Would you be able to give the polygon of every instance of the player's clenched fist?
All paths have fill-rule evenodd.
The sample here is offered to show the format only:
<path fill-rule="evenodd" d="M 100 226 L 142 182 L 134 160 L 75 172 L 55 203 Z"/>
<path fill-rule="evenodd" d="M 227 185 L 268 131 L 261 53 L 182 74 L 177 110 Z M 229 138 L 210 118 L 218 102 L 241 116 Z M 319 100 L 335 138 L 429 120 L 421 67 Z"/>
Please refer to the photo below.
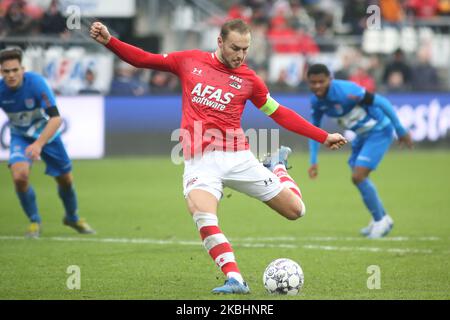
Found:
<path fill-rule="evenodd" d="M 110 41 L 111 37 L 111 35 L 108 30 L 106 26 L 99 22 L 94 22 L 91 26 L 90 31 L 90 35 L 93 39 L 102 44 L 105 45 Z"/>
<path fill-rule="evenodd" d="M 338 133 L 334 133 L 332 134 L 328 134 L 326 141 L 325 140 L 324 145 L 333 150 L 336 150 L 340 148 L 345 145 L 348 141 L 342 135 Z"/>

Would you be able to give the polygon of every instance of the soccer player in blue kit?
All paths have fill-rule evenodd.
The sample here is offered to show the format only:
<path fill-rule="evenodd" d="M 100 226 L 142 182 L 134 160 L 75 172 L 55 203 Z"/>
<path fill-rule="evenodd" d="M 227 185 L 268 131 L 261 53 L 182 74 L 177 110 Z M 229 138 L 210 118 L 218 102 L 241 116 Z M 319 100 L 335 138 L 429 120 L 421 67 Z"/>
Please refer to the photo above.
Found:
<path fill-rule="evenodd" d="M 58 186 L 58 193 L 63 203 L 65 214 L 63 220 L 64 224 L 73 228 L 80 233 L 88 234 L 96 232 L 83 220 L 79 218 L 76 192 L 73 186 L 72 167 L 71 162 L 61 140 L 59 129 L 62 121 L 57 108 L 54 96 L 52 92 L 42 76 L 32 72 L 25 72 L 22 62 L 22 52 L 18 49 L 7 49 L 0 52 L 0 71 L 3 79 L 0 79 L 0 107 L 7 115 L 11 132 L 11 136 L 9 166 L 20 203 L 30 222 L 26 235 L 28 237 L 35 238 L 39 237 L 41 230 L 41 218 L 38 211 L 35 192 L 29 181 L 29 176 L 32 163 L 40 157 L 46 164 L 46 174 L 55 178 Z"/>
<path fill-rule="evenodd" d="M 394 138 L 394 129 L 397 135 L 399 142 L 411 148 L 413 144 L 410 135 L 401 124 L 391 103 L 383 96 L 366 91 L 363 87 L 349 81 L 332 79 L 328 68 L 322 64 L 314 64 L 308 69 L 307 76 L 309 87 L 314 94 L 311 99 L 312 113 L 312 123 L 320 128 L 322 116 L 326 115 L 337 120 L 341 126 L 356 133 L 356 137 L 352 144 L 352 152 L 348 162 L 352 171 L 352 181 L 359 191 L 365 205 L 371 214 L 372 219 L 368 226 L 360 230 L 363 235 L 373 239 L 382 237 L 388 234 L 393 226 L 393 220 L 386 212 L 374 185 L 369 178 L 370 173 L 376 168 L 389 148 Z M 318 174 L 318 163 L 317 158 L 319 146 L 315 141 L 310 140 L 310 167 L 308 171 L 310 178 L 315 179 Z"/>

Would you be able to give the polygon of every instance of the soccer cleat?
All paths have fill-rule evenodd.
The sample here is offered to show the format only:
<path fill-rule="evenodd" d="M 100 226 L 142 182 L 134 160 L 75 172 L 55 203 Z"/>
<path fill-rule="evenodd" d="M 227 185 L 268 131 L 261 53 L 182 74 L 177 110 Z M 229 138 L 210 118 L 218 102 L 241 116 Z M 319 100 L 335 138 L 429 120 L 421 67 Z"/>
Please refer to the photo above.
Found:
<path fill-rule="evenodd" d="M 263 165 L 269 169 L 269 170 L 273 171 L 276 165 L 281 164 L 283 164 L 288 170 L 288 164 L 287 160 L 289 156 L 292 152 L 291 148 L 285 146 L 281 146 L 274 154 L 270 155 L 270 154 L 266 155 L 263 161 L 262 160 Z"/>
<path fill-rule="evenodd" d="M 374 220 L 372 219 L 369 224 L 369 225 L 361 229 L 360 232 L 363 236 L 368 236 L 370 233 L 372 229 L 374 222 Z M 386 219 L 388 224 L 391 230 L 393 228 L 394 222 L 392 218 L 389 215 L 385 215 L 385 219 Z"/>
<path fill-rule="evenodd" d="M 25 237 L 30 238 L 39 238 L 41 229 L 40 224 L 36 222 L 32 222 L 28 227 L 26 232 Z"/>
<path fill-rule="evenodd" d="M 393 220 L 391 216 L 390 218 L 390 216 L 386 214 L 385 217 L 386 218 L 388 223 L 390 227 L 390 229 L 392 229 L 394 225 L 394 221 Z"/>
<path fill-rule="evenodd" d="M 96 233 L 94 229 L 93 229 L 87 224 L 85 220 L 80 218 L 78 221 L 74 222 L 69 221 L 67 218 L 64 218 L 63 220 L 63 224 L 73 228 L 74 229 L 78 232 L 82 234 L 94 234 Z"/>
<path fill-rule="evenodd" d="M 226 280 L 223 286 L 219 287 L 216 288 L 212 290 L 212 293 L 217 294 L 249 294 L 250 290 L 248 286 L 245 282 L 242 284 L 234 278 L 231 278 Z"/>
<path fill-rule="evenodd" d="M 367 238 L 372 239 L 376 239 L 381 238 L 387 235 L 391 230 L 393 226 L 393 222 L 391 225 L 392 220 L 390 217 L 386 216 L 379 221 L 375 222 L 374 221 L 372 227 L 369 234 L 368 233 Z"/>
<path fill-rule="evenodd" d="M 365 227 L 360 230 L 361 235 L 366 236 L 368 236 L 370 233 L 372 229 L 374 222 L 373 218 L 369 223 L 369 225 Z"/>

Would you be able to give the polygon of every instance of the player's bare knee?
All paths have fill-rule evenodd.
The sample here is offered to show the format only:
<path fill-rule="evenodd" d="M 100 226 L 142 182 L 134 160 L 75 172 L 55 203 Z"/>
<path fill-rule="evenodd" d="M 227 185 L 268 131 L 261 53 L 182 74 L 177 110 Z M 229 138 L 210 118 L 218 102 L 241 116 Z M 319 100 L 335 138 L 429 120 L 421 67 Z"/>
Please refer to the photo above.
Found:
<path fill-rule="evenodd" d="M 288 220 L 292 220 L 293 221 L 298 219 L 304 216 L 304 206 L 300 203 L 293 205 L 287 210 L 286 211 L 284 215 Z"/>
<path fill-rule="evenodd" d="M 289 220 L 294 221 L 300 218 L 301 216 L 300 211 L 293 210 L 289 212 L 284 216 Z"/>
<path fill-rule="evenodd" d="M 289 212 L 287 216 L 286 214 L 285 217 L 289 220 L 294 221 L 300 218 L 301 217 L 300 212 L 300 211 L 293 210 Z"/>
<path fill-rule="evenodd" d="M 357 185 L 361 183 L 366 177 L 362 175 L 358 174 L 353 174 L 351 178 L 352 178 L 352 180 L 353 184 Z"/>
<path fill-rule="evenodd" d="M 73 184 L 73 178 L 71 173 L 70 172 L 57 177 L 55 179 L 60 187 L 64 189 L 71 189 Z"/>
<path fill-rule="evenodd" d="M 298 209 L 299 218 L 303 217 L 306 213 L 306 208 L 304 204 L 303 203 L 301 204 L 300 205 Z"/>
<path fill-rule="evenodd" d="M 16 190 L 21 192 L 25 192 L 28 186 L 29 177 L 28 173 L 21 171 L 19 172 L 13 172 L 13 179 Z"/>

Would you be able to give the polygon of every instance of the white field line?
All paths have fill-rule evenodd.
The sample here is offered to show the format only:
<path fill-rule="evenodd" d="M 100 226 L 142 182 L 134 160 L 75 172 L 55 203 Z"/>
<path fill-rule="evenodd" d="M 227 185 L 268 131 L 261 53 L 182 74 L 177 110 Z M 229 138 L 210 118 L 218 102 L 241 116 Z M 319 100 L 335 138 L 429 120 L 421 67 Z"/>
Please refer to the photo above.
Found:
<path fill-rule="evenodd" d="M 372 241 L 362 236 L 360 237 L 317 237 L 313 236 L 311 237 L 256 237 L 234 238 L 230 238 L 231 240 L 238 241 L 274 241 Z M 396 237 L 389 237 L 377 239 L 376 241 L 393 242 L 421 241 L 438 241 L 442 238 L 433 236 L 423 237 L 416 237 L 398 236 Z"/>
<path fill-rule="evenodd" d="M 316 245 L 308 244 L 300 245 L 281 243 L 277 244 L 257 243 L 244 243 L 235 239 L 232 246 L 250 248 L 268 248 L 307 249 L 329 251 L 350 251 L 373 252 L 402 253 L 422 253 L 429 254 L 434 252 L 430 249 L 398 248 L 361 247 L 332 246 Z M 202 245 L 201 241 L 183 240 L 170 240 L 150 239 L 140 238 L 142 239 L 130 238 L 95 238 L 91 237 L 87 238 L 67 237 L 42 237 L 39 239 L 27 239 L 23 237 L 15 236 L 0 236 L 0 240 L 11 240 L 46 241 L 73 242 L 87 242 L 110 243 L 123 243 L 142 244 L 165 245 L 198 246 Z"/>
<path fill-rule="evenodd" d="M 301 248 L 308 249 L 313 249 L 331 251 L 354 251 L 373 252 L 377 252 L 400 253 L 424 253 L 429 254 L 434 252 L 430 249 L 423 249 L 401 248 L 388 248 L 366 247 L 344 247 L 334 246 L 312 245 L 305 245 Z"/>
<path fill-rule="evenodd" d="M 87 238 L 65 237 L 42 237 L 38 239 L 26 239 L 25 237 L 11 236 L 0 236 L 0 240 L 24 240 L 37 241 L 46 240 L 53 241 L 76 242 L 88 242 L 111 243 L 121 243 L 144 244 L 167 245 L 174 245 L 197 246 L 202 246 L 202 241 L 182 240 L 163 240 L 157 239 L 135 238 L 93 238 L 91 237 Z M 289 244 L 268 244 L 258 243 L 244 244 L 237 245 L 242 247 L 259 248 L 298 248 L 298 246 Z"/>

